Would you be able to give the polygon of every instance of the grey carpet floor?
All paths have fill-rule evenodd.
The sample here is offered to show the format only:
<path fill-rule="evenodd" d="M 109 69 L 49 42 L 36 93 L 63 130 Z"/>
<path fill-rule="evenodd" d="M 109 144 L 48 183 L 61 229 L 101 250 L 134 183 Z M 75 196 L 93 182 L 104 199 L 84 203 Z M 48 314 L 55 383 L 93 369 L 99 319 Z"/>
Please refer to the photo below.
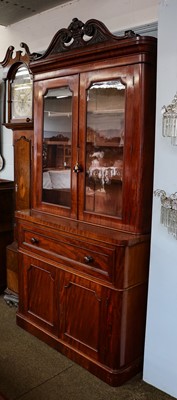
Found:
<path fill-rule="evenodd" d="M 25 331 L 16 325 L 16 308 L 7 306 L 1 294 L 0 299 L 0 391 L 11 400 L 104 400 L 169 400 L 173 398 L 149 385 L 142 381 L 141 376 L 138 375 L 125 384 L 120 387 L 112 388 L 85 370 Z"/>

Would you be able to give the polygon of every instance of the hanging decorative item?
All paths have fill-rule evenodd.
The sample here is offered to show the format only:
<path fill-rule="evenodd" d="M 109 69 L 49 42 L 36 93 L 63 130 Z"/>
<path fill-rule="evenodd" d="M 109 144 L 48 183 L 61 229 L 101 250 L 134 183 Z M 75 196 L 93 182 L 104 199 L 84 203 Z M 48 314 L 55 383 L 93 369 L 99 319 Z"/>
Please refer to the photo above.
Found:
<path fill-rule="evenodd" d="M 162 129 L 162 135 L 165 137 L 171 137 L 171 142 L 173 145 L 177 145 L 177 93 L 176 93 L 173 100 L 172 99 L 172 103 L 167 106 L 168 107 L 164 106 L 162 108 L 163 120 Z"/>
<path fill-rule="evenodd" d="M 154 191 L 154 195 L 160 197 L 161 203 L 161 223 L 167 228 L 168 232 L 168 233 L 172 234 L 177 240 L 177 192 L 168 196 L 164 190 L 160 190 L 158 189 Z"/>

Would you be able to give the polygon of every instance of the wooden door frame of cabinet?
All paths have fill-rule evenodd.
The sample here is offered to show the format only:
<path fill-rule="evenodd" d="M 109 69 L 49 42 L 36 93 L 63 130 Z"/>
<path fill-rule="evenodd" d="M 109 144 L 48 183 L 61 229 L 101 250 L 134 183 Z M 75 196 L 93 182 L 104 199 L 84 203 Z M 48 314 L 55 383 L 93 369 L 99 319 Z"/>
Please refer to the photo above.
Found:
<path fill-rule="evenodd" d="M 40 94 L 34 98 L 34 110 L 35 126 L 38 132 L 38 135 L 34 135 L 34 163 L 36 167 L 34 170 L 34 186 L 35 190 L 33 192 L 33 207 L 38 208 L 40 207 L 43 211 L 47 211 L 51 210 L 52 212 L 57 213 L 60 211 L 61 216 L 73 218 L 77 218 L 77 196 L 76 198 L 77 190 L 77 176 L 73 173 L 73 169 L 71 164 L 71 174 L 72 196 L 72 207 L 70 208 L 46 204 L 42 199 L 42 193 L 41 188 L 42 184 L 41 180 L 42 172 L 42 157 L 38 156 L 41 151 L 43 144 L 43 99 L 45 94 L 47 90 L 54 89 L 59 87 L 68 86 L 73 94 L 72 115 L 73 113 L 72 124 L 72 154 L 71 158 L 73 165 L 77 161 L 78 153 L 78 85 L 78 74 L 67 77 L 67 80 L 65 76 L 51 80 L 46 80 L 43 82 L 38 82 L 34 83 L 34 89 L 37 94 L 38 90 Z M 41 182 L 41 185 L 38 183 Z"/>

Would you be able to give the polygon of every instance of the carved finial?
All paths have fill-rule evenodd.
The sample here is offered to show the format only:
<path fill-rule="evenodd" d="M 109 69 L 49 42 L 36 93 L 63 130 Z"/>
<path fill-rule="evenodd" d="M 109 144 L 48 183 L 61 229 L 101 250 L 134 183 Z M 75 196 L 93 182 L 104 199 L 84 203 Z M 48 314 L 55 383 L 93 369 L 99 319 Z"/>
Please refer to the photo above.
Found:
<path fill-rule="evenodd" d="M 84 23 L 81 21 L 77 19 L 79 18 L 73 18 L 71 23 L 68 27 L 68 30 L 72 32 L 73 36 L 74 36 L 75 33 L 81 32 L 80 34 L 82 34 L 82 29 L 84 27 Z"/>
<path fill-rule="evenodd" d="M 20 45 L 20 47 L 25 49 L 26 54 L 28 55 L 30 60 L 34 60 L 41 56 L 41 54 L 34 52 L 35 53 L 30 53 L 30 52 L 29 48 L 27 44 L 23 42 L 21 42 Z"/>
<path fill-rule="evenodd" d="M 21 42 L 20 45 L 20 47 L 25 49 L 26 54 L 30 55 L 30 52 L 29 48 L 27 44 L 23 42 Z"/>
<path fill-rule="evenodd" d="M 13 52 L 14 50 L 14 46 L 9 46 L 6 53 L 4 60 L 1 62 L 0 61 L 0 65 L 4 68 L 9 62 L 11 58 L 12 59 Z"/>
<path fill-rule="evenodd" d="M 126 31 L 125 32 L 125 37 L 128 38 L 140 36 L 136 34 L 135 33 L 133 30 L 128 30 Z"/>

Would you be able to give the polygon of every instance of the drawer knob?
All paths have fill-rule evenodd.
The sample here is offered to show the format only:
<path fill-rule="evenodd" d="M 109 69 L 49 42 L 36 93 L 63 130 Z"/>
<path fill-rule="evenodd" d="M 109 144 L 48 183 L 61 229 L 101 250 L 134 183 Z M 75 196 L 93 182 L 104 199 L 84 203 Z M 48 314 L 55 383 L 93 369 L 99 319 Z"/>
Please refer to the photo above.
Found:
<path fill-rule="evenodd" d="M 31 243 L 34 244 L 38 244 L 39 243 L 39 239 L 38 239 L 34 237 L 31 238 Z"/>
<path fill-rule="evenodd" d="M 85 256 L 84 259 L 85 263 L 92 263 L 94 260 L 92 256 Z"/>

